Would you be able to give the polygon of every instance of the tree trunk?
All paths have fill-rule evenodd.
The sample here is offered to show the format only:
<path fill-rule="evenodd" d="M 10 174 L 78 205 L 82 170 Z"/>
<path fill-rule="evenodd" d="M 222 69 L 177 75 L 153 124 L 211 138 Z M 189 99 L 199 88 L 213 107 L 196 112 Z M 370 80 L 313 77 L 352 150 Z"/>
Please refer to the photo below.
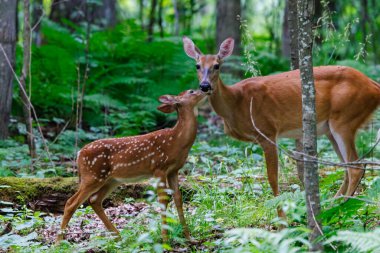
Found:
<path fill-rule="evenodd" d="M 287 11 L 288 15 L 287 17 L 288 27 L 289 47 L 290 51 L 289 54 L 291 66 L 291 70 L 299 69 L 298 41 L 298 21 L 297 0 L 287 0 L 286 4 L 288 9 Z M 304 163 L 300 160 L 296 160 L 298 176 L 302 184 L 304 181 Z M 297 152 L 302 153 L 303 151 L 302 141 L 298 138 L 295 142 L 296 150 Z"/>
<path fill-rule="evenodd" d="M 0 139 L 4 139 L 9 137 L 8 124 L 9 126 L 10 119 L 12 100 L 12 95 L 13 77 L 14 75 L 12 71 L 15 59 L 15 48 L 17 35 L 16 31 L 17 7 L 17 1 L 0 0 L 0 44 L 2 47 L 0 51 Z"/>
<path fill-rule="evenodd" d="M 142 31 L 143 29 L 144 31 L 144 0 L 139 0 L 139 17 Z"/>
<path fill-rule="evenodd" d="M 367 28 L 367 24 L 369 19 L 368 14 L 368 1 L 366 0 L 361 0 L 361 17 L 360 21 L 362 36 L 362 41 L 364 49 L 364 53 L 363 57 L 365 61 L 366 55 L 366 46 Z"/>
<path fill-rule="evenodd" d="M 35 0 L 33 3 L 32 22 L 32 26 L 34 29 L 32 32 L 33 43 L 37 46 L 40 46 L 42 42 L 42 39 L 40 29 L 41 25 L 41 20 L 43 13 L 43 0 Z"/>
<path fill-rule="evenodd" d="M 372 13 L 370 23 L 369 21 L 372 36 L 371 37 L 371 45 L 373 49 L 373 56 L 374 54 L 373 60 L 374 64 L 376 64 L 378 63 L 377 44 L 378 36 L 376 36 L 377 32 L 376 25 L 376 18 L 378 15 L 378 11 L 375 0 L 372 0 L 371 3 Z"/>
<path fill-rule="evenodd" d="M 312 51 L 313 38 L 312 29 L 314 10 L 314 0 L 298 0 L 299 48 L 299 63 L 302 88 L 302 100 L 303 144 L 305 156 L 304 157 L 304 164 L 305 172 L 304 179 L 306 200 L 307 208 L 308 226 L 311 231 L 310 234 L 310 240 L 312 244 L 311 252 L 312 251 L 322 250 L 322 244 L 316 241 L 317 238 L 322 235 L 321 226 L 320 222 L 317 217 L 320 215 L 319 177 L 318 179 L 318 165 L 317 160 L 311 158 L 316 158 L 317 154 L 317 146 L 316 137 L 317 139 L 316 124 L 315 89 L 313 74 Z"/>
<path fill-rule="evenodd" d="M 291 0 L 286 0 L 284 11 L 283 21 L 282 32 L 282 56 L 285 58 L 289 58 L 291 49 L 290 46 L 290 40 L 289 21 L 289 1 Z"/>
<path fill-rule="evenodd" d="M 31 158 L 33 159 L 37 157 L 36 151 L 35 140 L 33 132 L 33 123 L 31 106 L 30 95 L 28 95 L 27 91 L 31 92 L 31 86 L 28 90 L 26 86 L 26 81 L 29 76 L 31 49 L 30 47 L 31 41 L 30 12 L 29 13 L 30 5 L 29 0 L 24 0 L 24 4 L 23 8 L 24 14 L 24 19 L 23 42 L 23 63 L 22 72 L 20 78 L 21 87 L 20 88 L 20 95 L 23 105 L 23 111 L 26 128 L 27 134 L 27 141 Z"/>
<path fill-rule="evenodd" d="M 91 23 L 99 25 L 102 27 L 106 27 L 106 28 L 115 26 L 117 21 L 116 17 L 116 0 L 102 0 L 102 3 L 99 5 L 93 5 L 93 16 L 91 20 Z"/>
<path fill-rule="evenodd" d="M 323 12 L 323 8 L 322 1 L 320 0 L 315 0 L 315 7 L 313 20 L 313 24 L 314 28 L 316 25 L 317 27 L 318 21 L 322 16 Z M 320 33 L 318 37 L 317 35 L 314 39 L 314 42 L 318 45 L 320 45 L 321 44 L 323 40 L 322 33 Z"/>
<path fill-rule="evenodd" d="M 174 32 L 175 36 L 179 36 L 179 29 L 180 19 L 180 15 L 178 3 L 178 0 L 173 0 L 174 14 Z"/>
<path fill-rule="evenodd" d="M 217 49 L 220 45 L 226 38 L 231 37 L 235 40 L 235 48 L 233 54 L 240 55 L 241 51 L 241 38 L 240 23 L 237 17 L 241 15 L 241 4 L 240 0 L 233 0 L 235 1 L 227 0 L 217 0 L 216 13 L 216 44 Z"/>
<path fill-rule="evenodd" d="M 160 37 L 163 38 L 164 36 L 163 19 L 162 14 L 163 16 L 163 0 L 160 0 L 159 4 L 158 15 L 158 23 L 160 31 Z"/>
<path fill-rule="evenodd" d="M 52 21 L 65 25 L 65 20 L 68 20 L 76 24 L 87 21 L 86 16 L 86 10 L 87 6 L 91 6 L 92 10 L 92 15 L 90 18 L 91 24 L 95 24 L 104 27 L 113 27 L 116 23 L 116 0 L 102 0 L 100 4 L 93 2 L 93 3 L 86 0 L 72 0 L 68 1 L 54 0 L 51 6 L 51 12 L 49 17 Z"/>
<path fill-rule="evenodd" d="M 148 32 L 148 40 L 150 43 L 153 39 L 154 28 L 155 20 L 155 11 L 157 4 L 157 0 L 152 0 L 151 3 L 151 8 L 149 17 Z"/>

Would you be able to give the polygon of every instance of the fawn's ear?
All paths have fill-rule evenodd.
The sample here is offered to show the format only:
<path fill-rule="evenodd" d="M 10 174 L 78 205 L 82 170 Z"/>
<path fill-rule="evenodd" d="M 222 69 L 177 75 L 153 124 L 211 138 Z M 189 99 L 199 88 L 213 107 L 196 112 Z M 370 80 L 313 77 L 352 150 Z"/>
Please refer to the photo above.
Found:
<path fill-rule="evenodd" d="M 233 51 L 234 47 L 234 39 L 230 37 L 223 41 L 220 47 L 219 51 L 217 55 L 218 55 L 219 59 L 222 59 L 227 57 L 231 55 Z"/>
<path fill-rule="evenodd" d="M 175 111 L 176 109 L 176 105 L 174 104 L 162 104 L 158 106 L 157 109 L 164 113 L 171 113 Z"/>
<path fill-rule="evenodd" d="M 185 36 L 183 37 L 184 49 L 185 53 L 190 57 L 196 60 L 200 57 L 199 56 L 203 55 L 201 51 L 195 45 L 193 41 L 189 38 Z"/>
<path fill-rule="evenodd" d="M 162 104 L 161 105 L 157 107 L 157 109 L 165 113 L 170 113 L 175 111 L 176 107 L 176 106 L 178 102 L 177 98 L 174 96 L 168 95 L 164 95 L 160 97 L 159 100 Z"/>
<path fill-rule="evenodd" d="M 177 98 L 175 96 L 169 95 L 164 95 L 160 96 L 158 100 L 160 100 L 158 101 L 164 104 L 174 104 L 178 102 Z"/>

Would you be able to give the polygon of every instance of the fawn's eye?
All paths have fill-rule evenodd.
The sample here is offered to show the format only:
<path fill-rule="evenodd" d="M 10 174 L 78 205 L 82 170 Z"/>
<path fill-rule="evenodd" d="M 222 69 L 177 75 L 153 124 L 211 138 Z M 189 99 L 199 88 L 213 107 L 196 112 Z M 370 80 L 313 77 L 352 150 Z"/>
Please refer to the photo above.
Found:
<path fill-rule="evenodd" d="M 218 70 L 219 68 L 219 64 L 215 64 L 214 67 L 215 70 Z"/>
<path fill-rule="evenodd" d="M 199 70 L 200 69 L 200 65 L 198 64 L 196 64 L 196 69 Z"/>
<path fill-rule="evenodd" d="M 193 90 L 189 90 L 189 93 L 192 94 L 195 92 Z"/>

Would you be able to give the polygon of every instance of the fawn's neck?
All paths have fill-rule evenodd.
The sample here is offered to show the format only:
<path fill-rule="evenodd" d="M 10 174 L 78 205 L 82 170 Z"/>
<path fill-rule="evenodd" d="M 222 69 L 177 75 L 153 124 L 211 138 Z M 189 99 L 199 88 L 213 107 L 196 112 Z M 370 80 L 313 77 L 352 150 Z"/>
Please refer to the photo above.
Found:
<path fill-rule="evenodd" d="M 177 110 L 178 117 L 176 125 L 172 128 L 174 136 L 176 136 L 178 141 L 179 141 L 180 146 L 184 147 L 187 146 L 192 145 L 195 139 L 197 130 L 197 120 L 193 108 L 184 108 L 182 107 Z"/>

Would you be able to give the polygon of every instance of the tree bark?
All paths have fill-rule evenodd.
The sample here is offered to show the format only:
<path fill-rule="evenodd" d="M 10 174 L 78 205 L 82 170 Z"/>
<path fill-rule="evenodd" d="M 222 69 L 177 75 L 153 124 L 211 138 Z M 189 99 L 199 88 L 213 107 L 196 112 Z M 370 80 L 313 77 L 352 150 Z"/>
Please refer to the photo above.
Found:
<path fill-rule="evenodd" d="M 32 26 L 34 29 L 32 32 L 33 43 L 37 46 L 40 46 L 42 42 L 42 38 L 40 30 L 41 24 L 41 20 L 43 13 L 43 0 L 35 0 L 33 3 L 32 22 Z"/>
<path fill-rule="evenodd" d="M 90 20 L 91 24 L 98 25 L 105 28 L 114 26 L 116 23 L 116 0 L 102 0 L 100 4 L 90 3 L 86 0 L 69 0 L 71 1 L 53 0 L 51 7 L 51 12 L 49 18 L 53 21 L 65 26 L 65 20 L 68 20 L 76 24 L 87 21 L 86 13 L 86 9 L 91 5 L 92 10 Z"/>
<path fill-rule="evenodd" d="M 311 231 L 309 237 L 312 244 L 311 252 L 312 251 L 322 250 L 322 244 L 316 241 L 321 235 L 321 224 L 317 217 L 320 215 L 320 203 L 318 169 L 318 164 L 316 160 L 309 157 L 317 158 L 317 146 L 316 137 L 317 139 L 316 124 L 315 89 L 313 74 L 312 51 L 313 38 L 312 29 L 314 10 L 314 0 L 298 0 L 299 48 L 299 63 L 302 88 L 302 100 L 303 144 L 305 156 L 304 157 L 304 164 L 305 172 L 304 179 L 306 200 L 307 208 L 308 226 Z"/>
<path fill-rule="evenodd" d="M 241 0 L 235 0 L 233 1 L 229 0 L 217 0 L 216 13 L 216 44 L 217 49 L 220 45 L 226 38 L 231 37 L 235 40 L 235 46 L 233 54 L 236 55 L 241 55 L 241 38 L 240 23 L 237 17 L 241 15 Z"/>
<path fill-rule="evenodd" d="M 288 25 L 289 47 L 290 51 L 289 54 L 291 66 L 291 70 L 299 69 L 298 40 L 298 19 L 297 0 L 287 0 L 286 5 L 288 9 L 288 14 L 287 19 Z M 300 160 L 296 161 L 298 176 L 303 185 L 304 179 L 304 163 Z M 302 153 L 303 151 L 302 140 L 298 139 L 295 141 L 296 151 Z"/>
<path fill-rule="evenodd" d="M 144 0 L 139 0 L 139 17 L 140 21 L 141 29 L 144 30 Z"/>
<path fill-rule="evenodd" d="M 149 18 L 148 31 L 148 40 L 150 43 L 153 39 L 154 28 L 155 20 L 155 12 L 157 4 L 157 0 L 152 0 L 151 2 L 151 6 Z"/>
<path fill-rule="evenodd" d="M 369 20 L 368 13 L 368 1 L 366 0 L 361 0 L 361 17 L 360 21 L 362 36 L 362 41 L 364 49 L 364 53 L 363 58 L 365 59 L 367 54 L 366 51 L 366 46 L 367 28 L 367 24 Z"/>
<path fill-rule="evenodd" d="M 0 139 L 6 139 L 9 135 L 8 124 L 9 126 L 10 118 L 12 101 L 13 79 L 14 75 L 12 71 L 15 59 L 15 48 L 17 36 L 16 30 L 17 8 L 17 1 L 12 1 L 0 0 L 0 43 L 2 47 L 2 50 L 0 50 Z M 9 62 L 11 65 L 10 67 Z"/>
<path fill-rule="evenodd" d="M 314 0 L 315 2 L 315 7 L 313 21 L 313 25 L 314 27 L 317 26 L 318 21 L 322 16 L 323 12 L 323 8 L 322 1 L 320 0 Z M 314 39 L 314 42 L 318 45 L 320 45 L 321 44 L 323 40 L 322 33 L 320 33 L 318 37 L 317 35 Z"/>
<path fill-rule="evenodd" d="M 372 0 L 371 3 L 372 14 L 370 20 L 371 18 L 370 23 L 369 21 L 372 36 L 371 37 L 371 45 L 373 49 L 373 56 L 374 54 L 373 60 L 374 64 L 376 64 L 378 63 L 377 44 L 378 36 L 376 36 L 377 32 L 376 25 L 376 18 L 378 15 L 378 11 L 375 0 Z"/>
<path fill-rule="evenodd" d="M 298 25 L 298 15 L 297 0 L 288 0 L 289 12 L 289 16 L 288 20 L 289 24 L 290 48 L 290 52 L 291 68 L 292 70 L 299 69 L 299 55 L 298 38 L 299 34 L 298 33 L 299 26 Z"/>
<path fill-rule="evenodd" d="M 163 0 L 160 0 L 159 4 L 158 15 L 158 23 L 160 31 L 160 37 L 163 38 L 164 36 L 163 19 Z"/>
<path fill-rule="evenodd" d="M 24 19 L 23 42 L 23 63 L 22 72 L 20 78 L 21 87 L 20 88 L 20 95 L 23 105 L 23 111 L 27 134 L 27 142 L 29 149 L 30 157 L 33 159 L 37 157 L 36 151 L 35 140 L 33 132 L 33 122 L 31 106 L 30 95 L 28 95 L 28 90 L 26 86 L 26 81 L 29 77 L 30 71 L 30 64 L 31 50 L 30 46 L 31 42 L 30 12 L 30 4 L 29 0 L 24 0 L 24 4 L 23 8 L 24 14 Z M 29 94 L 31 91 L 31 87 L 29 87 Z"/>
<path fill-rule="evenodd" d="M 180 13 L 179 11 L 178 0 L 173 0 L 174 14 L 174 32 L 175 36 L 179 36 L 179 32 L 180 28 L 179 29 L 180 21 Z"/>
<path fill-rule="evenodd" d="M 290 33 L 289 28 L 290 30 L 289 17 L 289 1 L 291 0 L 286 0 L 284 11 L 283 21 L 282 30 L 282 56 L 285 58 L 289 58 L 291 49 L 290 46 Z"/>

